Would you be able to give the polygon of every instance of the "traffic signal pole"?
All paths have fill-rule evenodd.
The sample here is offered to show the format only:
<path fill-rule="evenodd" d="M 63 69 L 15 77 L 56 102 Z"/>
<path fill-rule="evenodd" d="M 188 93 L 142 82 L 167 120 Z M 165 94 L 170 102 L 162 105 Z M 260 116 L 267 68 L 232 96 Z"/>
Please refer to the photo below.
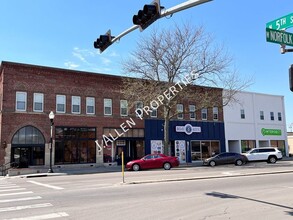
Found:
<path fill-rule="evenodd" d="M 169 15 L 172 15 L 176 13 L 187 9 L 198 5 L 212 1 L 213 0 L 189 0 L 187 1 L 182 3 L 168 9 L 165 9 L 159 5 L 159 15 L 156 19 L 156 20 L 160 18 L 165 17 Z M 107 46 L 103 48 L 103 50 L 102 51 L 100 47 L 94 47 L 98 49 L 99 48 L 101 53 L 109 46 L 113 43 L 117 41 L 120 41 L 120 39 L 129 33 L 141 27 L 140 25 L 133 25 L 133 26 L 127 29 L 115 37 L 112 38 L 110 42 L 107 43 Z M 157 0 L 156 2 L 161 2 Z"/>

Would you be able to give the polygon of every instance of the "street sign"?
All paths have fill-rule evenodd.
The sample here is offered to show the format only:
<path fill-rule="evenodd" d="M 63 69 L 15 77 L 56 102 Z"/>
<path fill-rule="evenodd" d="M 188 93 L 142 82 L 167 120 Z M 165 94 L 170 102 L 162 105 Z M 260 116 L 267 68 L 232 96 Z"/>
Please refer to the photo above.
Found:
<path fill-rule="evenodd" d="M 275 30 L 268 28 L 266 28 L 266 41 L 274 43 L 283 44 L 291 46 L 293 46 L 293 34 L 288 32 Z"/>
<path fill-rule="evenodd" d="M 293 13 L 289 14 L 285 16 L 281 17 L 277 19 L 267 23 L 266 26 L 268 28 L 278 30 L 289 28 L 293 26 Z"/>

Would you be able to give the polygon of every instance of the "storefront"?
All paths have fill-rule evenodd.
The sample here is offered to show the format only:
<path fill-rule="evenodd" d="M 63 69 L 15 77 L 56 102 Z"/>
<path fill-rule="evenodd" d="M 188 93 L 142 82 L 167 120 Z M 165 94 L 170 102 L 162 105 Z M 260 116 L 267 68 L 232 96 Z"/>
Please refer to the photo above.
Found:
<path fill-rule="evenodd" d="M 11 147 L 11 158 L 12 166 L 20 168 L 26 168 L 32 166 L 44 165 L 45 157 L 45 141 L 44 137 L 40 131 L 36 128 L 32 126 L 26 126 L 21 128 L 13 135 Z"/>
<path fill-rule="evenodd" d="M 181 163 L 189 163 L 193 161 L 200 160 L 211 156 L 216 153 L 225 152 L 225 145 L 224 122 L 213 122 L 191 121 L 170 121 L 169 133 L 170 141 L 170 149 L 171 155 L 178 157 Z M 150 120 L 145 120 L 145 126 L 146 154 L 151 153 L 155 153 L 164 152 L 164 148 L 167 146 L 163 146 L 164 132 L 164 120 L 154 120 L 148 119 Z"/>
<path fill-rule="evenodd" d="M 114 140 L 108 142 L 106 146 L 104 146 L 103 151 L 103 162 L 108 163 L 117 162 L 118 166 L 122 164 L 122 150 L 124 154 L 124 162 L 127 163 L 128 161 L 140 158 L 144 156 L 145 149 L 144 146 L 144 129 L 136 128 L 130 129 L 126 132 L 124 132 L 119 128 L 104 128 L 103 133 L 109 137 L 109 140 Z"/>
<path fill-rule="evenodd" d="M 269 147 L 275 147 L 282 151 L 283 156 L 288 156 L 288 148 L 286 126 L 284 100 L 283 96 L 246 92 L 242 92 L 237 94 L 235 98 L 240 102 L 236 103 L 224 107 L 225 137 L 226 135 L 226 151 L 232 152 L 243 153 L 254 148 Z"/>
<path fill-rule="evenodd" d="M 55 165 L 68 164 L 96 163 L 96 147 L 95 143 L 96 137 L 96 127 L 59 127 L 59 126 L 55 128 Z"/>

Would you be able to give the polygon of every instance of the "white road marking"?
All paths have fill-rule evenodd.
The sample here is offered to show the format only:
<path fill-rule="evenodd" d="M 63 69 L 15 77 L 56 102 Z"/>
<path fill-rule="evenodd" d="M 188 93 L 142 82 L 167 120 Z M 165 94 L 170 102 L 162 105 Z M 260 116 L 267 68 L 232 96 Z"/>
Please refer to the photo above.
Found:
<path fill-rule="evenodd" d="M 15 211 L 23 210 L 25 209 L 40 208 L 48 207 L 53 206 L 51 203 L 44 203 L 40 204 L 35 204 L 31 205 L 19 206 L 12 207 L 0 208 L 0 212 Z"/>
<path fill-rule="evenodd" d="M 3 189 L 5 190 L 0 189 L 0 194 L 2 192 L 15 191 L 21 190 L 25 190 L 27 188 L 15 188 L 17 189 L 13 188 L 15 189 Z"/>
<path fill-rule="evenodd" d="M 240 173 L 236 173 L 232 171 L 233 172 L 222 172 L 222 174 L 227 175 L 240 175 Z"/>
<path fill-rule="evenodd" d="M 38 185 L 46 187 L 51 188 L 58 190 L 64 189 L 64 188 L 51 185 L 38 182 L 34 181 L 26 181 L 37 185 Z"/>
<path fill-rule="evenodd" d="M 0 189 L 15 188 L 17 188 L 21 186 L 11 185 L 9 186 L 0 186 Z"/>
<path fill-rule="evenodd" d="M 65 212 L 58 212 L 60 213 L 55 213 L 43 215 L 36 216 L 26 217 L 19 218 L 7 219 L 3 219 L 6 220 L 38 220 L 51 219 L 56 218 L 70 216 Z"/>
<path fill-rule="evenodd" d="M 11 193 L 4 194 L 0 194 L 0 196 L 7 196 L 14 195 L 27 194 L 34 193 L 31 191 L 27 191 L 25 192 Z"/>
<path fill-rule="evenodd" d="M 33 197 L 28 197 L 20 198 L 12 199 L 0 200 L 0 203 L 14 202 L 19 201 L 24 201 L 31 200 L 40 199 L 43 197 L 37 196 Z"/>

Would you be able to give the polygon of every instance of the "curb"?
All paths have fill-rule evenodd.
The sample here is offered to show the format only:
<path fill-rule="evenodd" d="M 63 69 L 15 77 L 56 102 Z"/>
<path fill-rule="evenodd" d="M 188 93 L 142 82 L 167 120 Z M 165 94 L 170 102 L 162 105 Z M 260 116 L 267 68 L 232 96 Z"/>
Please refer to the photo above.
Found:
<path fill-rule="evenodd" d="M 266 175 L 270 175 L 286 173 L 293 173 L 293 170 L 287 170 L 283 171 L 267 172 L 253 173 L 243 174 L 227 175 L 213 176 L 195 177 L 188 177 L 184 178 L 168 179 L 150 180 L 135 181 L 123 183 L 126 184 L 138 184 L 151 183 L 166 182 L 185 181 L 198 180 L 211 179 L 230 178 L 245 176 L 251 176 Z"/>

